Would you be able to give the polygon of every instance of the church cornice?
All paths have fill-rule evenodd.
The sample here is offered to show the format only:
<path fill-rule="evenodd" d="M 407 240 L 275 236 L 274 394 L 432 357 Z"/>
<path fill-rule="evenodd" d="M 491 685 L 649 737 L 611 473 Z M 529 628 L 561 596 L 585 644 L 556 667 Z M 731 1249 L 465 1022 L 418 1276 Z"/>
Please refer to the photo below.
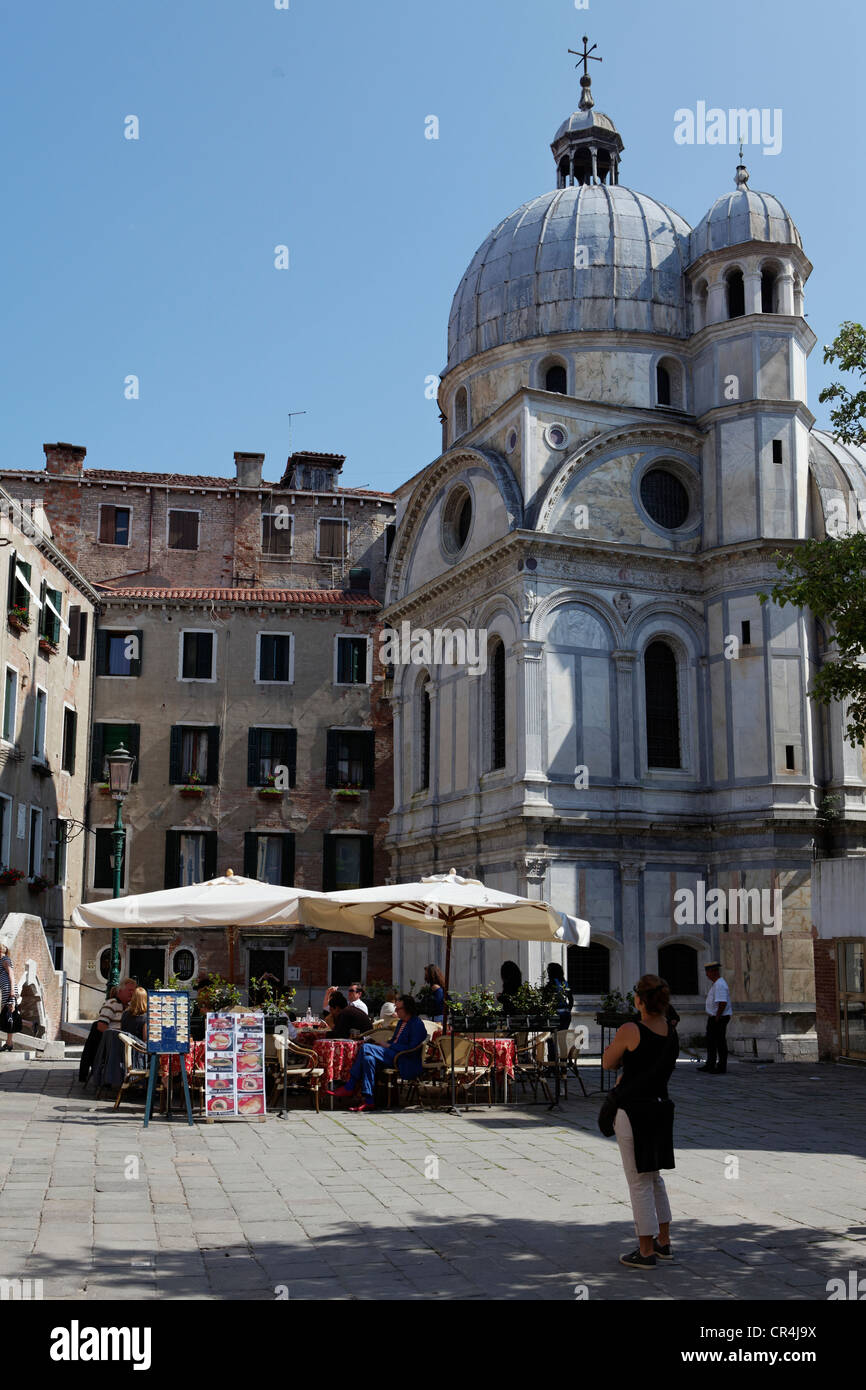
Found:
<path fill-rule="evenodd" d="M 814 268 L 800 246 L 793 242 L 784 242 L 776 243 L 763 240 L 753 240 L 731 246 L 705 251 L 687 266 L 686 273 L 692 280 L 701 278 L 712 265 L 719 264 L 727 267 L 740 261 L 757 257 L 766 260 L 777 260 L 786 256 L 796 263 L 796 267 L 806 281 Z"/>
<path fill-rule="evenodd" d="M 817 419 L 803 402 L 786 399 L 755 398 L 750 400 L 745 399 L 712 407 L 698 418 L 698 425 L 706 431 L 715 424 L 735 419 L 740 419 L 746 412 L 749 416 L 757 414 L 789 415 L 800 420 L 811 433 Z"/>

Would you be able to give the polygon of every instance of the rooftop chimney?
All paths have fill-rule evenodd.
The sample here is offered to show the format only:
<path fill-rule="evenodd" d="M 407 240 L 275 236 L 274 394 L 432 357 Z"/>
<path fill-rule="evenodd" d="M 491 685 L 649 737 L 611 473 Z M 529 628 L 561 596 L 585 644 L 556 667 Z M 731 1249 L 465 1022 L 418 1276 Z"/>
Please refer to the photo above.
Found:
<path fill-rule="evenodd" d="M 87 451 L 85 447 L 59 442 L 54 444 L 44 443 L 43 448 L 46 459 L 45 469 L 51 474 L 77 477 L 82 477 L 84 459 Z"/>
<path fill-rule="evenodd" d="M 266 456 L 262 453 L 252 453 L 236 451 L 234 455 L 236 470 L 236 479 L 239 486 L 252 488 L 261 486 L 264 460 Z"/>

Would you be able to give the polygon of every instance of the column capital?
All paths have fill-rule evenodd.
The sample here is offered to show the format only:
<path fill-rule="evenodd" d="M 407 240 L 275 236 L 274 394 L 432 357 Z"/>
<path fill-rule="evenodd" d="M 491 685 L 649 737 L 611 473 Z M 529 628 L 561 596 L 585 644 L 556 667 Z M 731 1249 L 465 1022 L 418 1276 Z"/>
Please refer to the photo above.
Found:
<path fill-rule="evenodd" d="M 544 653 L 545 645 L 543 641 L 523 638 L 518 638 L 512 645 L 511 650 L 515 658 L 519 661 L 540 661 Z"/>
<path fill-rule="evenodd" d="M 640 654 L 636 651 L 623 649 L 616 649 L 612 654 L 614 662 L 617 666 L 627 670 L 632 667 L 638 662 Z"/>

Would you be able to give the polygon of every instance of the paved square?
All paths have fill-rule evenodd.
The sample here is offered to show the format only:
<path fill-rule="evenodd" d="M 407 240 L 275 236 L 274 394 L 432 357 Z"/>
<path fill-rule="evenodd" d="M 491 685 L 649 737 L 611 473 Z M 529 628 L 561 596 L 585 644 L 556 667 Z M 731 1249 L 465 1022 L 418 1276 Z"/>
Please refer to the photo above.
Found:
<path fill-rule="evenodd" d="M 617 1255 L 636 1243 L 617 1146 L 597 1132 L 598 1094 L 583 1099 L 575 1082 L 558 1114 L 533 1105 L 477 1110 L 459 1117 L 430 1111 L 357 1115 L 294 1109 L 286 1120 L 208 1125 L 157 1117 L 144 1132 L 141 1107 L 96 1100 L 77 1081 L 77 1062 L 28 1063 L 13 1055 L 0 1058 L 0 1277 L 42 1279 L 45 1299 L 551 1299 L 826 1299 L 828 1279 L 866 1276 L 866 1068 L 732 1064 L 727 1078 L 696 1074 L 692 1063 L 679 1063 L 671 1086 L 677 1109 L 677 1170 L 665 1175 L 673 1205 L 676 1263 L 643 1274 L 620 1268 Z"/>

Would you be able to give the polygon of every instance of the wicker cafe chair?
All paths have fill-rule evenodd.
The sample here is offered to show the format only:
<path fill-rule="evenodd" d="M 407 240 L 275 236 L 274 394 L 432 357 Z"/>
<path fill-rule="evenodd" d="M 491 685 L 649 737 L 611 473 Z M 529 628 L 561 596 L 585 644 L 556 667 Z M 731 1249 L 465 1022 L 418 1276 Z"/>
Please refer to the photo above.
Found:
<path fill-rule="evenodd" d="M 488 1103 L 492 1103 L 495 1060 L 495 1051 L 492 1041 L 488 1038 L 449 1034 L 439 1038 L 437 1044 L 441 1054 L 445 1070 L 444 1081 L 450 1092 L 450 1079 L 452 1060 L 458 1097 L 462 1094 L 464 1103 L 468 1101 L 470 1089 L 475 1100 L 478 1086 L 486 1087 L 488 1094 Z"/>
<path fill-rule="evenodd" d="M 420 1054 L 423 1062 L 430 1040 L 426 1038 L 415 1047 L 397 1054 L 394 1066 L 381 1068 L 377 1077 L 377 1086 L 381 1080 L 386 1089 L 386 1104 L 406 1105 L 418 1100 L 420 1077 L 407 1077 L 401 1072 L 400 1067 L 406 1058 Z"/>
<path fill-rule="evenodd" d="M 542 1033 L 516 1033 L 513 1037 L 515 1048 L 514 1081 L 522 1086 L 531 1086 L 533 1093 L 533 1100 L 537 1102 L 539 1085 L 548 1103 L 553 1103 L 545 1074 L 547 1067 L 546 1051 L 551 1035 L 550 1031 Z"/>
<path fill-rule="evenodd" d="M 274 1035 L 275 1046 L 280 1069 L 276 1077 L 272 1100 L 282 1085 L 284 1066 L 290 1084 L 312 1091 L 317 1115 L 320 1109 L 319 1103 L 321 1080 L 324 1075 L 324 1068 L 318 1064 L 319 1059 L 314 1050 L 306 1048 L 280 1035 Z"/>
<path fill-rule="evenodd" d="M 133 1084 L 147 1085 L 149 1073 L 149 1059 L 146 1044 L 134 1034 L 119 1032 L 124 1055 L 124 1078 L 118 1091 L 113 1109 L 118 1109 L 123 1093 Z"/>

